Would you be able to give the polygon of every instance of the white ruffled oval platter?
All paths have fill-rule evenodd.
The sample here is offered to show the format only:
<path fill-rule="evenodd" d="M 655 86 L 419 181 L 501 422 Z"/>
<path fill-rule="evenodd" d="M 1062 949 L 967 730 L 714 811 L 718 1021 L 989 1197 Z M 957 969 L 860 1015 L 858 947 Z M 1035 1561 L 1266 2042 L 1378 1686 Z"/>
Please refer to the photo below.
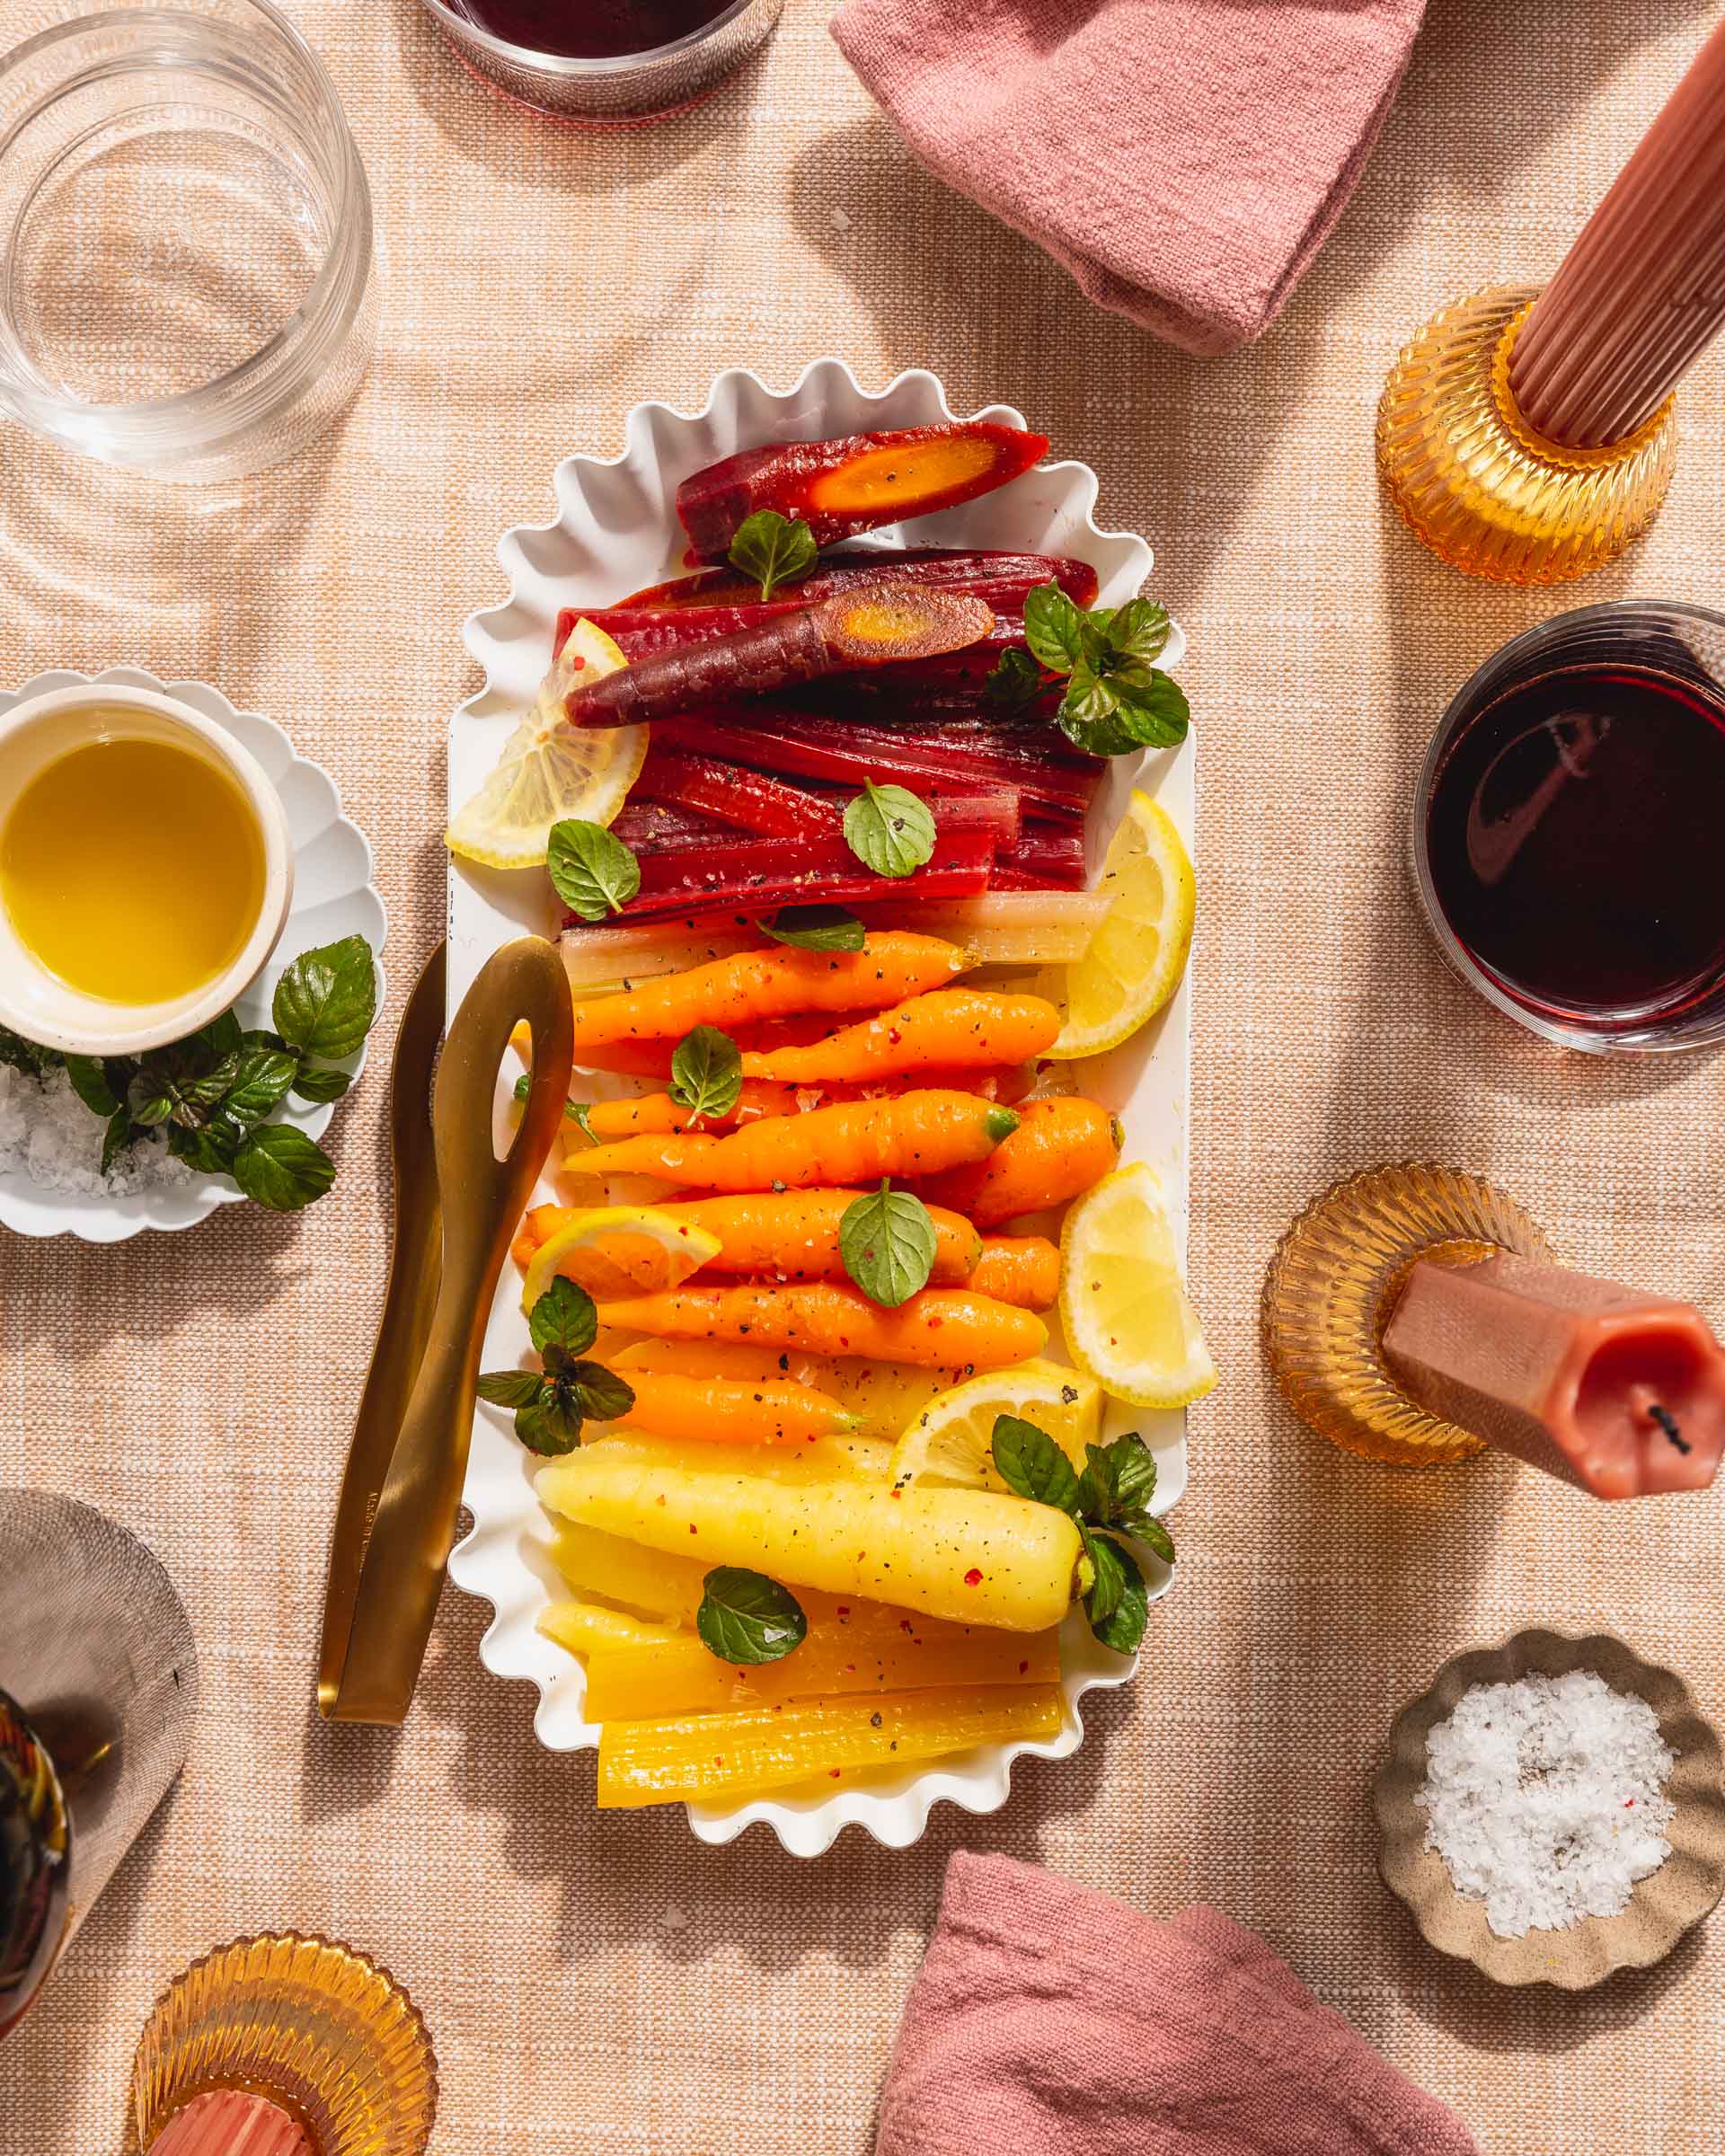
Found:
<path fill-rule="evenodd" d="M 781 393 L 742 368 L 721 374 L 702 410 L 690 415 L 649 402 L 630 412 L 620 456 L 567 458 L 554 473 L 555 519 L 509 531 L 497 550 L 510 596 L 469 619 L 464 637 L 485 684 L 454 716 L 448 763 L 452 811 L 481 786 L 531 703 L 548 667 L 558 611 L 605 605 L 686 566 L 674 498 L 683 478 L 744 447 L 975 418 L 1023 428 L 1026 420 L 1004 405 L 955 415 L 933 374 L 908 371 L 878 393 L 865 392 L 843 361 L 823 358 Z M 495 1611 L 480 1651 L 490 1671 L 537 1687 L 536 1736 L 553 1752 L 597 1747 L 600 1730 L 583 1715 L 584 1673 L 578 1660 L 535 1629 L 549 1603 L 566 1595 L 551 1560 L 553 1524 L 534 1494 L 537 1461 L 517 1442 L 505 1412 L 479 1409 L 464 1498 L 473 1526 L 451 1556 L 451 1577 Z M 1082 1743 L 1084 1694 L 1128 1681 L 1135 1663 L 1101 1646 L 1075 1611 L 1061 1633 L 1065 1726 L 1049 1740 L 998 1745 L 834 1790 L 686 1807 L 697 1837 L 719 1844 L 761 1823 L 795 1856 L 817 1856 L 849 1825 L 895 1848 L 914 1842 L 941 1801 L 982 1815 L 1004 1804 L 1018 1756 L 1064 1759 Z M 1101 605 L 1119 605 L 1144 588 L 1154 558 L 1145 539 L 1097 524 L 1098 476 L 1083 463 L 1044 464 L 973 503 L 873 535 L 871 543 L 1031 551 L 1081 557 L 1098 571 Z M 1158 1019 L 1122 1048 L 1078 1066 L 1084 1091 L 1119 1113 L 1125 1130 L 1124 1161 L 1146 1161 L 1158 1171 L 1181 1250 L 1187 1230 L 1190 971 Z M 513 936 L 553 931 L 552 904 L 542 875 L 491 873 L 456 861 L 450 870 L 448 994 L 452 1015 L 491 952 Z M 1151 791 L 1192 846 L 1196 743 L 1190 736 L 1179 749 L 1115 760 L 1092 811 L 1085 844 L 1093 875 L 1132 787 Z M 1184 1415 L 1115 1409 L 1106 1434 L 1137 1427 L 1158 1457 L 1158 1512 L 1174 1506 L 1186 1486 Z M 529 1342 L 513 1267 L 501 1280 L 486 1335 L 483 1367 L 515 1366 Z M 1173 1573 L 1148 1560 L 1152 1596 L 1166 1596 Z M 1159 665 L 1174 669 L 1186 647 L 1177 626 Z M 500 1079 L 500 1129 L 507 1117 L 508 1080 Z M 1168 1613 L 1152 1609 L 1150 1641 Z M 1048 1353 L 1063 1355 L 1057 1327 Z"/>
<path fill-rule="evenodd" d="M 27 699 L 81 684 L 134 687 L 157 692 L 184 703 L 234 736 L 256 759 L 281 797 L 294 851 L 295 884 L 290 913 L 275 952 L 257 980 L 234 1006 L 244 1025 L 269 1025 L 271 996 L 280 974 L 304 951 L 357 933 L 380 959 L 388 928 L 386 912 L 374 883 L 372 851 L 359 829 L 343 814 L 336 782 L 319 764 L 299 755 L 281 726 L 261 714 L 238 711 L 220 691 L 208 685 L 186 681 L 164 682 L 137 668 L 115 666 L 93 676 L 63 669 L 48 672 L 0 696 L 0 716 Z M 33 1238 L 66 1234 L 94 1243 L 119 1242 L 146 1230 L 172 1232 L 192 1227 L 245 1195 L 229 1179 L 203 1173 L 143 1184 L 121 1193 L 54 1188 L 31 1177 L 26 1165 L 0 1175 L 0 1226 Z M 281 1115 L 316 1140 L 329 1127 L 334 1107 L 288 1100 Z M 366 1065 L 365 1047 L 341 1065 L 357 1075 Z M 377 965 L 379 1007 L 385 985 Z"/>

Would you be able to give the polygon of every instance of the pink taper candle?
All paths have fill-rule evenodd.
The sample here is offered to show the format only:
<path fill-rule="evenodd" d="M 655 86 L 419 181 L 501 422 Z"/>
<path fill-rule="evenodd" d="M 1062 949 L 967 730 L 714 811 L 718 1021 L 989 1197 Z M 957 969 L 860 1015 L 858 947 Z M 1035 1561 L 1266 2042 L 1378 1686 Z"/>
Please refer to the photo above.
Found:
<path fill-rule="evenodd" d="M 1508 380 L 1517 411 L 1550 439 L 1572 446 L 1598 447 L 1624 440 L 1656 412 L 1687 367 L 1725 323 L 1725 24 L 1709 40 L 1533 307 L 1516 341 Z"/>
<path fill-rule="evenodd" d="M 303 2128 L 287 2113 L 260 2096 L 236 2090 L 216 2090 L 199 2096 L 175 2115 L 151 2143 L 146 2156 L 313 2156 L 312 2145 Z"/>
<path fill-rule="evenodd" d="M 1725 1352 L 1694 1306 L 1505 1254 L 1468 1267 L 1415 1263 L 1383 1337 L 1384 1356 L 1399 1384 L 1427 1410 L 1605 1499 L 1704 1489 L 1712 1482 L 1725 1451 Z"/>

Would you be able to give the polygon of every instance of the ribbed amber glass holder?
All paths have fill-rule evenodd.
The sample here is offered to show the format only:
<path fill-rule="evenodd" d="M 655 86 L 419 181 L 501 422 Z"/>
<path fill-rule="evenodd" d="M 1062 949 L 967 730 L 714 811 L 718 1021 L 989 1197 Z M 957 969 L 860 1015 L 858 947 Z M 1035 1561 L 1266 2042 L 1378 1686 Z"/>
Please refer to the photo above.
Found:
<path fill-rule="evenodd" d="M 432 2047 L 422 2020 L 407 1993 L 383 1968 L 342 1944 L 286 1933 L 238 1941 L 195 1962 L 164 1993 L 146 2025 L 135 2062 L 125 2145 L 126 2156 L 141 2156 L 178 2111 L 210 2089 L 244 2089 L 273 2100 L 305 2125 L 318 2156 L 423 2156 L 436 2112 L 438 2088 Z"/>
<path fill-rule="evenodd" d="M 1505 287 L 1485 290 L 1445 309 L 1429 322 L 1398 357 L 1379 406 L 1376 437 L 1379 469 L 1393 502 L 1416 537 L 1452 566 L 1486 579 L 1519 586 L 1544 585 L 1579 578 L 1616 557 L 1649 526 L 1664 500 L 1676 457 L 1673 399 L 1625 441 L 1595 449 L 1570 448 L 1542 437 L 1519 416 L 1509 389 L 1509 362 L 1516 335 L 1538 293 L 1537 287 Z"/>
<path fill-rule="evenodd" d="M 1339 1183 L 1308 1206 L 1282 1238 L 1269 1271 L 1262 1310 L 1264 1343 L 1273 1373 L 1291 1408 L 1315 1432 L 1345 1451 L 1384 1462 L 1426 1466 L 1460 1461 L 1484 1449 L 1484 1440 L 1426 1411 L 1401 1391 L 1384 1362 L 1381 1340 L 1409 1270 L 1416 1261 L 1469 1265 L 1504 1251 L 1551 1262 L 1556 1255 L 1546 1237 L 1515 1201 L 1482 1179 L 1434 1165 L 1399 1164 L 1365 1172 Z"/>

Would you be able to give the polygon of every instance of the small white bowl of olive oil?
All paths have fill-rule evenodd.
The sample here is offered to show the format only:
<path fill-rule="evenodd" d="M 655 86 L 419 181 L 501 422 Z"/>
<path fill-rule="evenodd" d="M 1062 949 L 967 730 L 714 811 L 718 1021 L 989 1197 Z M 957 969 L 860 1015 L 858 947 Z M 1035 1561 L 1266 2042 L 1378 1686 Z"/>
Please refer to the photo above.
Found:
<path fill-rule="evenodd" d="M 256 759 L 229 733 L 175 698 L 140 687 L 92 683 L 57 689 L 18 704 L 0 719 L 0 1025 L 62 1054 L 133 1056 L 181 1039 L 225 1012 L 265 967 L 287 921 L 293 892 L 293 845 L 279 793 Z"/>

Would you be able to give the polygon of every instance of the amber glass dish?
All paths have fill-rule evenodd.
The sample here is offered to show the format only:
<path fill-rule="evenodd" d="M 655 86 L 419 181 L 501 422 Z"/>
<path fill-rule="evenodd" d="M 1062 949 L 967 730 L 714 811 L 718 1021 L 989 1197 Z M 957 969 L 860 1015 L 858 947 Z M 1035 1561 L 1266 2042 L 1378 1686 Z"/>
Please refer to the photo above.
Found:
<path fill-rule="evenodd" d="M 1409 1270 L 1416 1261 L 1473 1264 L 1505 1250 L 1546 1262 L 1556 1257 L 1546 1237 L 1513 1200 L 1478 1177 L 1432 1165 L 1401 1164 L 1369 1171 L 1339 1183 L 1308 1206 L 1284 1236 L 1269 1269 L 1263 1304 L 1263 1339 L 1272 1370 L 1293 1410 L 1318 1434 L 1345 1451 L 1390 1464 L 1427 1465 L 1456 1462 L 1484 1450 L 1483 1439 L 1426 1411 L 1399 1389 L 1384 1361 L 1381 1339 Z"/>
<path fill-rule="evenodd" d="M 1537 287 L 1505 287 L 1485 290 L 1444 309 L 1419 331 L 1393 367 L 1379 406 L 1376 437 L 1379 470 L 1393 502 L 1416 537 L 1452 566 L 1486 579 L 1535 587 L 1579 578 L 1616 557 L 1650 526 L 1665 499 L 1676 460 L 1674 401 L 1669 400 L 1626 441 L 1596 449 L 1570 448 L 1540 436 L 1517 412 L 1508 382 L 1515 338 L 1538 292 Z"/>
<path fill-rule="evenodd" d="M 382 1967 L 341 1944 L 289 1933 L 237 1941 L 195 1962 L 164 1993 L 146 2025 L 135 2062 L 125 2145 L 126 2156 L 141 2156 L 177 2111 L 210 2089 L 238 2088 L 260 2093 L 287 2110 L 305 2128 L 318 2156 L 423 2156 L 437 2109 L 438 2084 L 434 2054 L 422 2019 L 407 1993 Z"/>

